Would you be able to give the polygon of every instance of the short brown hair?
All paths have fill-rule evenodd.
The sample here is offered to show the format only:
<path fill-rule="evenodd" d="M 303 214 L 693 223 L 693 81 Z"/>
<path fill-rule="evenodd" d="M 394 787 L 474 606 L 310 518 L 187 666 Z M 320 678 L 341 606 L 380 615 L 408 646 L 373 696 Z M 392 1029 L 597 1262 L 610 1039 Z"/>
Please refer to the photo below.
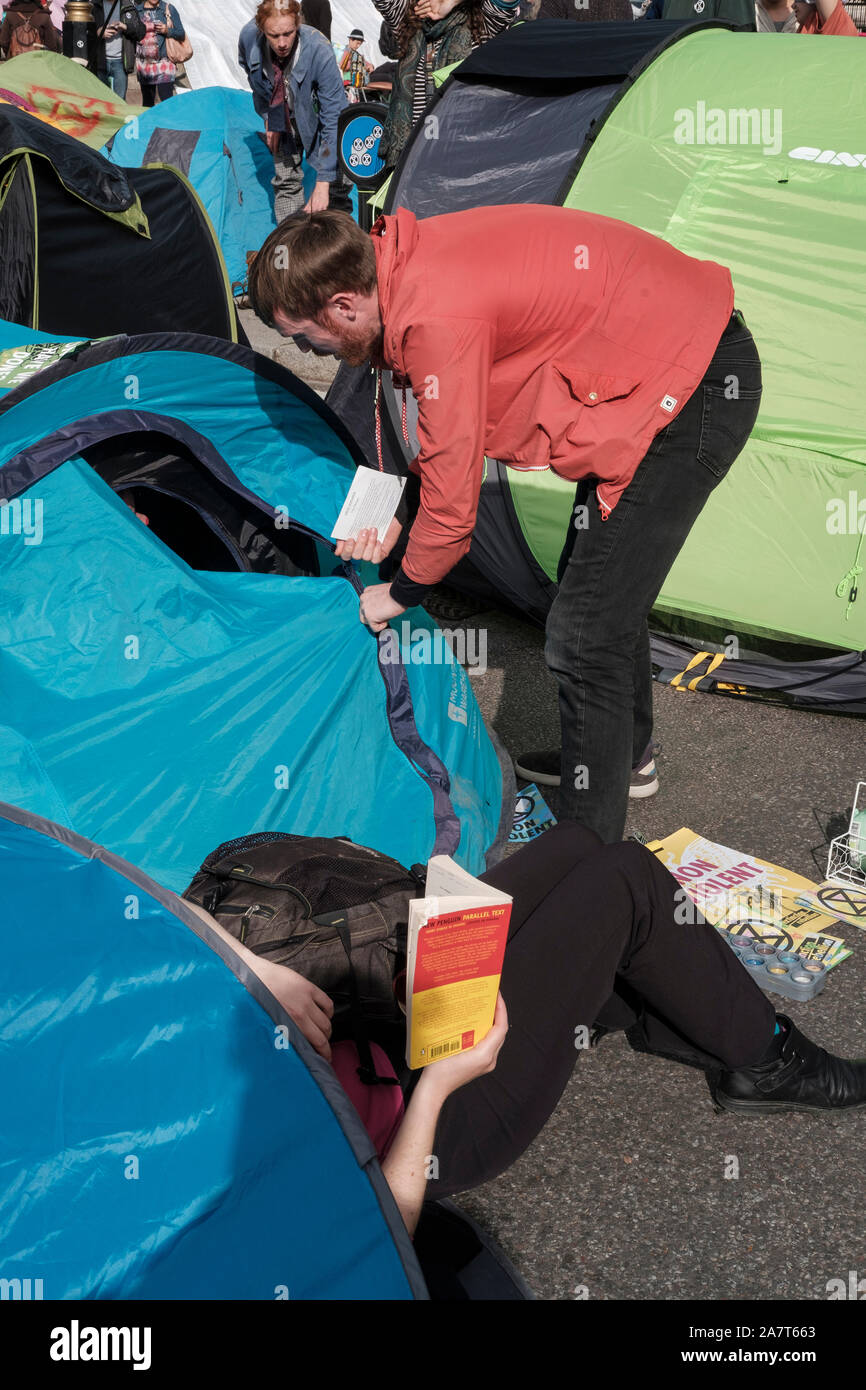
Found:
<path fill-rule="evenodd" d="M 377 285 L 375 253 L 371 236 L 364 232 L 348 213 L 330 209 L 318 213 L 294 215 L 283 222 L 268 238 L 251 264 L 248 287 L 249 298 L 254 311 L 268 326 L 273 324 L 275 310 L 279 309 L 289 318 L 316 321 L 332 296 L 341 292 L 372 293 Z"/>
<path fill-rule="evenodd" d="M 255 18 L 256 25 L 261 31 L 265 22 L 275 17 L 282 18 L 289 15 L 298 17 L 300 22 L 300 5 L 299 0 L 263 0 L 258 6 Z"/>

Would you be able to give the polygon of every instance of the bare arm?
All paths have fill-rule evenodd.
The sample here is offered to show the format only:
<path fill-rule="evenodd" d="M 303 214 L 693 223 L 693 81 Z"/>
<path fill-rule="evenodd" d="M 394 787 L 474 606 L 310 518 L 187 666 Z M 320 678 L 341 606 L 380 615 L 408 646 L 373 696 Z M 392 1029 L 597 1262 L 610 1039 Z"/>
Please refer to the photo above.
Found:
<path fill-rule="evenodd" d="M 841 0 L 814 0 L 820 17 L 821 27 L 820 32 L 843 36 L 858 36 L 858 30 Z"/>
<path fill-rule="evenodd" d="M 187 906 L 232 947 L 234 951 L 262 981 L 294 1021 L 310 1044 L 327 1060 L 331 1059 L 329 1040 L 333 1013 L 333 1004 L 328 995 L 289 967 L 268 961 L 256 955 L 234 937 L 209 914 L 195 903 L 183 900 Z"/>
<path fill-rule="evenodd" d="M 493 1071 L 508 1030 L 507 1009 L 500 993 L 498 997 L 493 1027 L 475 1047 L 452 1058 L 434 1063 L 425 1068 L 412 1096 L 404 1118 L 381 1168 L 409 1233 L 414 1234 L 426 1195 L 428 1159 L 433 1155 L 436 1129 L 443 1104 L 451 1093 L 475 1078 Z"/>
<path fill-rule="evenodd" d="M 383 1172 L 409 1234 L 414 1234 L 426 1194 L 428 1160 L 433 1153 L 436 1128 L 443 1103 L 446 1097 L 428 1084 L 428 1077 L 438 1064 L 434 1063 L 425 1070 L 411 1098 L 408 1108 L 382 1167 Z"/>

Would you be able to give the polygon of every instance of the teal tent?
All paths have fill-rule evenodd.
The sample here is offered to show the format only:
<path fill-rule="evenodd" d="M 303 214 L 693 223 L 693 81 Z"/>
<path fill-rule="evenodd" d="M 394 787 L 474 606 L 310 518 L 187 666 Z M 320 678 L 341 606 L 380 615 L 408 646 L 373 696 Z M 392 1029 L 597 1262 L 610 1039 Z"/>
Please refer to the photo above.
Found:
<path fill-rule="evenodd" d="M 96 840 L 177 892 L 183 889 L 204 857 L 220 842 L 261 829 L 348 836 L 410 864 L 444 851 L 477 872 L 499 851 L 511 808 L 510 783 L 482 721 L 466 674 L 420 609 L 378 639 L 358 621 L 359 573 L 335 560 L 329 537 L 358 462 L 354 445 L 319 398 L 288 373 L 243 348 L 212 339 L 154 335 L 67 348 L 61 343 L 14 346 L 21 330 L 7 325 L 0 334 L 0 378 L 15 387 L 0 398 L 0 579 L 7 599 L 0 617 L 0 681 L 4 690 L 0 797 Z"/>
<path fill-rule="evenodd" d="M 240 292 L 247 278 L 247 256 L 257 252 L 276 225 L 272 186 L 274 163 L 265 143 L 263 119 L 256 113 L 251 92 L 221 87 L 209 87 L 178 95 L 178 100 L 160 104 L 128 121 L 110 140 L 102 152 L 121 169 L 166 165 L 180 172 L 190 182 L 205 209 L 221 246 L 235 294 Z M 315 184 L 315 170 L 304 160 L 304 192 L 308 198 Z M 357 194 L 353 189 L 352 204 L 357 213 Z"/>
<path fill-rule="evenodd" d="M 10 806 L 0 805 L 0 866 L 4 887 L 0 1052 L 4 1073 L 16 1081 L 5 1092 L 0 1154 L 5 1187 L 0 1205 L 0 1253 L 5 1299 L 265 1300 L 427 1298 L 424 1278 L 369 1138 L 329 1066 L 313 1051 L 285 1011 L 229 946 L 182 901 L 133 867 L 66 829 Z"/>

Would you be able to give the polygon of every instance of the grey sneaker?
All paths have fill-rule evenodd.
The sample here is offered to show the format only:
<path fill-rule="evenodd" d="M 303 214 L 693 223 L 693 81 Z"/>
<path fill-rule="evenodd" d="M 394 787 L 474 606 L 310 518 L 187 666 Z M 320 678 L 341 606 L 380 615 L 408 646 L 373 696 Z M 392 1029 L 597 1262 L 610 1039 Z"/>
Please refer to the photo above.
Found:
<path fill-rule="evenodd" d="M 561 754 L 559 749 L 522 753 L 515 761 L 515 770 L 519 776 L 540 786 L 560 787 Z M 630 798 L 645 798 L 655 794 L 659 789 L 655 755 L 661 747 L 652 740 L 638 765 L 632 770 L 629 793 Z"/>
<path fill-rule="evenodd" d="M 655 754 L 659 749 L 659 745 L 651 741 L 638 764 L 632 769 L 629 792 L 629 797 L 637 799 L 646 798 L 657 793 L 659 789 L 659 783 L 655 759 Z"/>

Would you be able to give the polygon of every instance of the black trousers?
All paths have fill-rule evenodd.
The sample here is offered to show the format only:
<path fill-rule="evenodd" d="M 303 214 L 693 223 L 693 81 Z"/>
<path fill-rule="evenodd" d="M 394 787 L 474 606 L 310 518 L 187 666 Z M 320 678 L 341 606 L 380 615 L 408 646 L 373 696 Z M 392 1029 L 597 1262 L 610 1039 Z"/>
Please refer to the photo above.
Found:
<path fill-rule="evenodd" d="M 647 617 L 674 562 L 714 489 L 722 482 L 750 436 L 761 400 L 761 369 L 757 349 L 742 319 L 735 313 L 722 337 L 701 383 L 674 420 L 656 436 L 607 521 L 602 521 L 595 491 L 586 480 L 577 487 L 575 525 L 570 526 L 560 563 L 558 593 L 547 619 L 545 658 L 558 683 L 562 736 L 562 776 L 560 802 L 562 816 L 592 827 L 607 843 L 621 841 L 626 820 L 630 774 L 650 742 L 653 719 L 652 673 Z"/>
<path fill-rule="evenodd" d="M 429 1183 L 430 1199 L 471 1188 L 500 1175 L 530 1145 L 550 1116 L 566 1086 L 588 1029 L 596 1024 L 623 1028 L 638 1021 L 648 1048 L 728 1070 L 756 1063 L 767 1049 L 774 1034 L 776 1011 L 714 928 L 702 922 L 687 926 L 674 916 L 683 899 L 678 883 L 649 850 L 633 842 L 605 845 L 594 831 L 572 822 L 562 822 L 482 877 L 514 898 L 501 986 L 511 1025 L 494 1071 L 454 1092 L 444 1105 L 434 1145 L 439 1177 Z"/>

